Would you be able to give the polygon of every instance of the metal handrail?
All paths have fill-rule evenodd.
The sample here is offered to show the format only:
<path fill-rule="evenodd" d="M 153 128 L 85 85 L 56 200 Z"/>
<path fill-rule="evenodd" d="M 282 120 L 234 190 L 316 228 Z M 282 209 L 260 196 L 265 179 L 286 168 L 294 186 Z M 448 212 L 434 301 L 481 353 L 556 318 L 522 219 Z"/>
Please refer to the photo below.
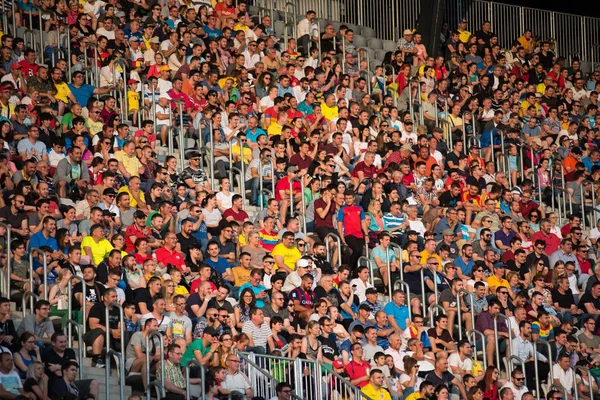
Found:
<path fill-rule="evenodd" d="M 247 198 L 246 197 L 245 192 L 246 190 L 245 185 L 244 172 L 236 167 L 232 166 L 230 171 L 232 172 L 230 173 L 235 173 L 239 174 L 240 178 L 240 189 L 243 199 Z M 242 211 L 245 207 L 245 203 L 246 202 L 242 201 Z M 243 159 L 241 163 L 243 166 Z M 233 181 L 232 183 L 232 188 L 233 186 Z"/>
<path fill-rule="evenodd" d="M 331 256 L 330 246 L 328 238 L 330 237 L 337 242 L 338 262 L 341 266 L 342 260 L 342 251 L 341 238 L 336 234 L 332 232 L 331 232 L 326 235 L 324 239 L 326 247 L 326 251 L 327 261 L 331 263 L 332 259 Z"/>
<path fill-rule="evenodd" d="M 386 67 L 390 67 L 392 72 L 392 78 L 391 82 L 394 83 L 396 79 L 396 75 L 397 75 L 395 67 L 392 64 L 388 63 L 382 63 L 381 65 L 384 70 L 384 77 L 386 74 Z M 393 103 L 395 107 L 399 107 L 398 106 L 397 90 L 392 90 L 392 93 Z M 409 90 L 410 92 L 410 87 Z"/>
<path fill-rule="evenodd" d="M 396 281 L 394 285 L 394 289 L 400 289 L 404 292 L 406 299 L 408 312 L 409 320 L 412 320 L 411 298 L 410 290 L 410 286 L 403 280 L 401 279 Z"/>
<path fill-rule="evenodd" d="M 457 311 L 458 321 L 459 335 L 459 339 L 462 340 L 462 316 L 461 305 L 462 295 L 466 294 L 470 299 L 470 307 L 471 311 L 472 327 L 475 328 L 475 313 L 474 304 L 476 299 L 474 293 L 467 290 L 463 288 L 457 292 L 456 301 L 457 299 Z"/>
<path fill-rule="evenodd" d="M 43 270 L 44 292 L 44 300 L 48 300 L 48 280 L 47 257 L 44 251 L 38 248 L 30 248 L 29 251 L 30 276 L 30 290 L 33 290 L 34 287 L 33 282 L 33 271 L 34 273 L 33 264 L 33 252 L 41 253 L 43 261 Z M 10 274 L 9 277 L 10 280 Z"/>
<path fill-rule="evenodd" d="M 107 386 L 110 381 L 111 370 L 110 366 L 111 357 L 113 356 L 117 358 L 119 377 L 119 399 L 122 400 L 125 398 L 124 392 L 125 382 L 125 362 L 124 358 L 125 344 L 124 333 L 125 335 L 124 320 L 125 322 L 123 307 L 117 302 L 110 302 L 105 308 L 105 321 L 106 325 L 105 330 L 105 346 L 106 350 L 105 361 L 106 365 L 105 372 Z M 112 307 L 119 309 L 119 315 L 120 347 L 120 351 L 118 351 L 111 349 L 111 340 L 112 338 L 110 325 L 109 312 Z M 110 391 L 106 390 L 106 399 L 110 400 Z M 147 370 L 150 371 L 150 364 L 147 364 Z M 146 348 L 149 349 L 148 345 L 149 343 L 147 339 Z"/>
<path fill-rule="evenodd" d="M 11 259 L 12 261 L 12 247 L 11 249 L 12 242 L 12 238 L 11 229 L 6 223 L 0 222 L 0 227 L 5 228 L 6 232 L 6 239 L 7 257 L 6 272 L 5 281 L 0 282 L 0 287 L 5 297 L 10 298 L 11 284 L 11 278 L 10 278 L 12 270 Z M 14 18 L 14 9 L 13 11 L 13 20 Z M 13 24 L 13 29 L 15 26 Z"/>
<path fill-rule="evenodd" d="M 420 271 L 419 269 L 421 281 L 421 287 L 422 295 L 421 293 L 422 301 L 422 305 L 421 303 L 422 309 L 422 316 L 424 319 L 427 314 L 427 302 L 425 290 L 424 273 L 424 266 L 421 266 Z M 437 286 L 437 282 L 435 280 L 433 285 Z"/>
<path fill-rule="evenodd" d="M 369 276 L 368 281 L 371 285 L 372 287 L 376 286 L 374 284 L 374 280 L 373 263 L 369 258 L 365 256 L 361 256 L 357 261 L 357 266 L 360 267 L 364 265 L 365 266 L 369 269 Z"/>
<path fill-rule="evenodd" d="M 480 335 L 482 342 L 482 348 L 483 366 L 485 369 L 488 365 L 487 361 L 486 346 L 486 336 L 480 331 L 476 329 L 473 329 L 466 332 L 466 336 L 469 341 L 475 346 L 474 358 L 477 362 L 477 347 L 476 349 L 477 341 L 477 336 Z M 471 342 L 471 335 L 473 336 L 473 340 Z"/>
<path fill-rule="evenodd" d="M 161 398 L 166 396 L 164 369 L 165 358 L 164 355 L 164 338 L 161 332 L 157 330 L 152 330 L 147 333 L 145 340 L 146 350 L 145 358 L 146 356 L 146 372 L 145 370 L 147 381 L 146 396 L 149 400 L 151 397 L 151 390 L 154 386 L 156 388 L 157 392 L 160 391 L 160 396 Z M 151 367 L 150 353 L 149 349 L 151 348 L 150 343 L 150 339 L 152 339 L 157 336 L 159 339 L 160 362 L 161 374 L 161 378 L 160 382 L 156 381 L 157 380 L 151 381 L 150 373 Z"/>
<path fill-rule="evenodd" d="M 259 206 L 261 210 L 264 210 L 265 206 L 263 199 L 263 193 L 270 193 L 272 198 L 274 198 L 275 182 L 275 177 L 272 160 L 268 157 L 259 157 L 259 169 L 258 173 L 259 177 Z M 265 189 L 264 186 L 263 177 L 262 173 L 264 164 L 263 163 L 266 159 L 271 165 L 271 184 L 272 190 Z"/>
<path fill-rule="evenodd" d="M 306 206 L 304 198 L 304 191 L 305 187 L 303 179 L 298 177 L 293 177 L 295 178 L 289 179 L 290 197 L 290 217 L 294 216 L 294 202 L 293 183 L 296 181 L 300 183 L 301 187 L 301 198 L 302 212 L 301 214 L 303 222 L 303 233 L 306 234 L 307 232 L 305 215 L 306 213 Z M 285 212 L 284 210 L 281 211 Z"/>
<path fill-rule="evenodd" d="M 67 283 L 67 294 L 69 299 L 68 304 L 68 314 L 72 319 L 73 313 L 73 304 L 72 283 L 73 279 L 77 279 L 81 281 L 82 285 L 83 304 L 82 309 L 83 334 L 85 332 L 86 315 L 85 302 L 86 284 L 83 277 L 74 273 L 69 279 Z M 68 325 L 68 344 L 71 349 L 73 347 L 72 338 L 72 332 L 71 325 Z"/>
<path fill-rule="evenodd" d="M 22 298 L 22 308 L 23 318 L 25 318 L 27 314 L 27 304 L 26 306 L 27 300 L 27 298 L 29 295 L 31 308 L 30 307 L 31 314 L 34 314 L 34 301 L 33 301 L 35 298 L 35 302 L 39 301 L 40 297 L 35 293 L 31 291 L 27 291 L 23 293 Z"/>
<path fill-rule="evenodd" d="M 432 303 L 428 308 L 431 328 L 432 327 L 433 329 L 435 327 L 434 320 L 434 310 L 441 311 L 441 315 L 445 315 L 446 311 L 442 306 L 436 303 Z"/>
<path fill-rule="evenodd" d="M 242 353 L 238 353 L 238 357 L 239 357 L 244 360 L 244 362 L 248 365 L 253 367 L 253 369 L 257 371 L 267 379 L 269 380 L 273 388 L 279 383 L 274 377 L 257 364 L 251 358 L 254 354 L 250 354 L 251 357 L 248 357 Z M 257 382 L 252 382 L 254 380 L 254 376 L 248 376 L 248 378 L 251 379 L 252 384 Z"/>
<path fill-rule="evenodd" d="M 541 400 L 540 393 L 540 380 L 538 364 L 538 353 L 537 348 L 539 344 L 546 346 L 548 353 L 547 357 L 550 365 L 549 372 L 549 379 L 551 384 L 553 384 L 553 375 L 552 366 L 553 360 L 552 353 L 552 349 L 549 342 L 538 339 L 532 342 L 533 349 L 534 363 L 534 368 L 536 387 L 536 396 L 537 400 Z"/>
<path fill-rule="evenodd" d="M 193 358 L 188 362 L 188 364 L 184 366 L 184 370 L 186 383 L 186 393 L 185 400 L 191 400 L 190 392 L 191 388 L 190 379 L 190 366 L 195 365 L 200 368 L 201 380 L 201 391 L 200 400 L 205 400 L 206 394 L 205 386 L 204 385 L 206 373 L 206 369 L 199 361 Z"/>
<path fill-rule="evenodd" d="M 498 342 L 498 328 L 497 319 L 500 318 L 505 320 L 507 325 L 508 333 L 509 337 L 508 338 L 508 346 L 509 354 L 512 354 L 512 336 L 511 323 L 509 318 L 505 314 L 499 313 L 493 318 L 494 322 L 494 337 L 497 344 Z M 496 356 L 497 366 L 501 365 L 500 364 L 500 352 L 496 348 Z"/>
<path fill-rule="evenodd" d="M 526 370 L 525 365 L 525 361 L 523 360 L 519 357 L 515 355 L 510 355 L 508 358 L 509 368 L 511 372 L 514 368 L 513 364 L 515 362 L 522 366 L 522 370 L 524 377 L 526 383 L 527 381 Z"/>
<path fill-rule="evenodd" d="M 72 334 L 71 334 L 73 325 L 75 328 L 77 333 L 78 345 L 77 349 L 79 358 L 79 375 L 80 379 L 84 379 L 84 365 L 83 367 L 84 351 L 85 345 L 83 341 L 83 326 L 73 319 L 69 319 L 66 323 L 66 327 L 68 327 L 69 331 L 69 335 L 67 339 L 69 348 L 73 348 L 72 341 Z"/>
<path fill-rule="evenodd" d="M 360 72 L 361 54 L 361 50 L 366 56 L 367 66 L 367 70 L 369 74 L 371 73 L 370 62 L 370 58 L 368 52 L 369 49 L 364 47 L 357 47 L 356 49 L 357 53 L 357 57 L 358 69 Z M 372 93 L 372 82 L 367 82 L 367 86 L 368 94 L 371 95 Z M 345 52 L 343 56 L 345 60 Z M 384 75 L 385 77 L 385 73 L 384 71 Z"/>

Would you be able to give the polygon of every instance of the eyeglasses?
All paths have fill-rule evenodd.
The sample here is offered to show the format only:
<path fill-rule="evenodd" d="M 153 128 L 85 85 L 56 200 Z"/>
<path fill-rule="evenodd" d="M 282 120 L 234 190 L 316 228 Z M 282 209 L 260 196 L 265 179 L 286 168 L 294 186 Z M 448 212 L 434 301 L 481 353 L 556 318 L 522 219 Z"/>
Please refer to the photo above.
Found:
<path fill-rule="evenodd" d="M 305 245 L 305 243 L 298 243 L 298 245 L 296 246 L 300 247 L 304 247 Z"/>
<path fill-rule="evenodd" d="M 481 269 L 477 269 L 473 271 L 477 272 L 482 272 L 485 270 Z"/>
<path fill-rule="evenodd" d="M 264 261 L 264 263 L 272 265 L 274 264 L 274 261 Z"/>
<path fill-rule="evenodd" d="M 522 377 L 515 377 L 514 379 L 517 381 L 522 381 L 525 379 Z"/>
<path fill-rule="evenodd" d="M 499 291 L 496 293 L 504 295 L 508 294 L 508 291 Z"/>

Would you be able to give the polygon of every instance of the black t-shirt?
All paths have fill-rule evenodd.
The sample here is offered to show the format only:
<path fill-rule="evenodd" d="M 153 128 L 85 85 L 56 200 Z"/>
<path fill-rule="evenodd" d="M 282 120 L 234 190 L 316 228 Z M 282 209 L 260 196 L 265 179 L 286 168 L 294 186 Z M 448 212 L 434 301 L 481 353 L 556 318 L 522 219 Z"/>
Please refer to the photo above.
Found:
<path fill-rule="evenodd" d="M 85 297 L 88 302 L 97 303 L 101 302 L 105 290 L 104 286 L 94 283 L 91 285 L 86 282 L 86 290 Z M 78 293 L 82 293 L 83 287 L 82 282 L 78 282 L 74 287 L 73 292 L 73 296 Z M 81 310 L 81 307 L 78 301 L 73 301 L 73 310 Z"/>
<path fill-rule="evenodd" d="M 74 350 L 70 348 L 66 348 L 63 356 L 61 356 L 55 352 L 53 348 L 50 348 L 42 354 L 42 360 L 46 367 L 45 373 L 51 381 L 60 377 L 55 374 L 48 369 L 49 364 L 53 364 L 64 365 L 67 361 L 72 360 L 76 361 L 76 356 Z"/>
<path fill-rule="evenodd" d="M 33 393 L 35 394 L 33 390 L 33 387 L 38 386 L 39 388 L 39 384 L 37 380 L 33 378 L 28 378 L 23 384 L 23 388 L 25 392 L 29 393 Z M 36 394 L 36 399 L 40 400 L 39 399 L 39 396 L 38 398 Z"/>
<path fill-rule="evenodd" d="M 189 317 L 192 318 L 196 318 L 196 316 L 192 310 L 191 307 L 194 305 L 201 307 L 203 302 L 198 293 L 192 293 L 188 298 L 186 304 L 186 311 Z"/>
<path fill-rule="evenodd" d="M 438 336 L 436 329 L 434 328 L 430 328 L 427 332 L 429 337 L 443 340 L 445 342 L 449 343 L 453 342 L 452 336 L 450 334 L 448 330 L 443 330 L 442 334 Z M 446 350 L 448 349 L 444 346 L 440 344 L 436 345 L 438 349 Z"/>
<path fill-rule="evenodd" d="M 182 233 L 178 233 L 180 234 L 177 234 L 178 241 L 181 247 L 182 252 L 186 255 L 186 259 L 187 258 L 189 257 L 189 250 L 192 246 L 193 245 L 199 245 L 198 241 L 192 236 L 188 238 L 184 237 Z"/>
<path fill-rule="evenodd" d="M 140 314 L 142 313 L 139 307 L 139 303 L 145 303 L 149 313 L 153 311 L 153 298 L 150 294 L 149 290 L 146 288 L 137 291 L 135 298 L 136 312 L 136 313 Z"/>
<path fill-rule="evenodd" d="M 587 311 L 585 307 L 586 302 L 587 303 L 592 303 L 596 309 L 600 310 L 600 297 L 599 299 L 595 299 L 592 295 L 591 293 L 585 293 L 580 299 L 579 303 L 579 307 L 586 313 Z"/>
<path fill-rule="evenodd" d="M 23 219 L 24 220 L 28 220 L 28 215 L 24 212 L 18 212 L 15 214 L 11 211 L 11 207 L 12 206 L 8 205 L 0 209 L 0 219 L 4 219 L 6 223 L 17 229 L 21 229 Z M 17 233 L 12 232 L 14 236 Z"/>
<path fill-rule="evenodd" d="M 315 289 L 315 294 L 317 295 L 317 299 L 325 298 L 330 301 L 331 304 L 336 307 L 339 307 L 340 304 L 343 304 L 343 301 L 340 296 L 339 292 L 336 288 L 332 288 L 328 294 L 322 286 L 317 286 Z"/>
<path fill-rule="evenodd" d="M 89 318 L 96 318 L 99 320 L 99 324 L 106 327 L 106 305 L 102 302 L 94 304 L 91 309 L 86 322 L 88 331 L 91 330 L 89 323 Z M 113 309 L 109 311 L 109 325 L 110 329 L 117 329 L 119 324 L 120 316 L 119 310 L 114 306 Z"/>
<path fill-rule="evenodd" d="M 459 158 L 454 151 L 447 153 L 446 160 L 445 169 L 448 170 L 451 168 L 448 166 L 448 162 L 452 161 L 455 166 L 458 166 L 459 162 Z"/>
<path fill-rule="evenodd" d="M 444 191 L 439 197 L 440 206 L 445 207 L 455 207 L 460 199 L 461 201 L 461 197 L 460 194 L 457 196 L 452 196 L 451 192 L 449 191 Z"/>
<path fill-rule="evenodd" d="M 125 54 L 127 49 L 126 43 L 123 41 L 120 45 L 115 42 L 117 41 L 113 40 L 109 40 L 107 44 L 107 50 L 118 50 L 123 54 Z"/>
<path fill-rule="evenodd" d="M 574 297 L 572 293 L 571 289 L 568 289 L 565 294 L 561 294 L 557 289 L 552 291 L 552 299 L 553 303 L 558 303 L 559 307 L 570 309 L 571 305 L 575 304 Z"/>
<path fill-rule="evenodd" d="M 339 350 L 336 343 L 335 338 L 335 334 L 332 333 L 329 337 L 325 337 L 321 335 L 317 338 L 321 344 L 322 353 L 323 357 L 331 361 L 335 360 L 339 354 Z"/>
<path fill-rule="evenodd" d="M 452 382 L 454 378 L 455 378 L 453 374 L 447 371 L 444 371 L 442 377 L 440 377 L 434 372 L 436 371 L 433 371 L 428 374 L 427 375 L 425 379 L 433 384 L 434 387 L 438 385 L 439 384 L 443 384 L 447 386 L 450 390 L 453 386 Z"/>

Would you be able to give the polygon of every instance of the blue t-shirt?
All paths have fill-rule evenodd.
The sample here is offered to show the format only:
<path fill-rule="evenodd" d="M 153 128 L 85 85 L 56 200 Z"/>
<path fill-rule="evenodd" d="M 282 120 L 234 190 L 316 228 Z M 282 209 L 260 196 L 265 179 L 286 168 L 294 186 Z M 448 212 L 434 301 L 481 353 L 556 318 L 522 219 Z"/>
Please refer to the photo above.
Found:
<path fill-rule="evenodd" d="M 248 282 L 244 284 L 239 288 L 239 293 L 241 293 L 244 289 L 249 288 L 253 291 L 255 295 L 257 295 L 262 291 L 267 291 L 266 287 L 260 284 L 255 287 L 253 286 Z M 256 307 L 258 308 L 262 308 L 266 305 L 265 304 L 263 299 L 258 299 L 257 297 L 256 302 Z"/>
<path fill-rule="evenodd" d="M 463 275 L 469 276 L 471 274 L 473 266 L 475 265 L 475 263 L 471 258 L 466 264 L 464 261 L 462 257 L 457 257 L 454 261 L 454 263 L 457 267 L 461 269 Z"/>
<path fill-rule="evenodd" d="M 224 258 L 219 257 L 216 263 L 212 259 L 208 258 L 203 262 L 205 263 L 213 268 L 217 273 L 221 274 L 225 273 L 228 268 L 230 268 L 230 265 L 226 259 Z"/>
<path fill-rule="evenodd" d="M 406 321 L 409 317 L 408 309 L 405 305 L 397 306 L 393 301 L 386 304 L 384 308 L 384 312 L 385 312 L 387 316 L 392 316 L 398 325 L 402 330 L 406 330 Z"/>
<path fill-rule="evenodd" d="M 257 142 L 257 138 L 261 135 L 266 135 L 265 131 L 264 130 L 260 128 L 256 128 L 256 133 L 254 133 L 249 129 L 247 129 L 246 134 L 248 141 L 255 143 Z"/>
<path fill-rule="evenodd" d="M 39 248 L 43 246 L 49 247 L 54 251 L 59 249 L 57 242 L 55 238 L 50 236 L 47 240 L 43 234 L 43 230 L 32 235 L 29 245 L 29 249 L 34 248 Z"/>
<path fill-rule="evenodd" d="M 381 248 L 382 247 L 378 245 L 372 250 L 371 254 L 370 259 L 374 261 L 375 257 L 378 257 L 382 262 L 386 263 L 388 259 L 388 257 L 385 250 Z M 387 253 L 388 253 L 390 258 L 390 262 L 394 261 L 396 258 L 395 252 L 391 249 L 388 246 Z M 376 268 L 376 265 L 373 265 L 374 268 Z"/>
<path fill-rule="evenodd" d="M 76 88 L 73 84 L 68 84 L 69 88 L 73 94 L 78 103 L 84 107 L 86 106 L 88 101 L 93 95 L 95 88 L 93 85 L 87 84 L 82 85 L 80 88 Z"/>
<path fill-rule="evenodd" d="M 203 25 L 203 29 L 206 35 L 211 39 L 216 39 L 222 36 L 224 36 L 223 35 L 222 31 L 216 28 L 212 29 L 205 25 L 204 27 Z"/>

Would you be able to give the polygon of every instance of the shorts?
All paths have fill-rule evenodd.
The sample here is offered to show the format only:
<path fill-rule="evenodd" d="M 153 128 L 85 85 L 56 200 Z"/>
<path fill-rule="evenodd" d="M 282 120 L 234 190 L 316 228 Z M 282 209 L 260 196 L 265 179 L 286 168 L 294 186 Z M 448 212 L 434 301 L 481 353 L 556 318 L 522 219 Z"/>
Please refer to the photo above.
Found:
<path fill-rule="evenodd" d="M 105 333 L 102 329 L 98 328 L 96 328 L 85 333 L 83 337 L 84 343 L 89 346 L 92 346 L 95 341 L 96 341 L 98 337 L 106 335 L 105 334 Z"/>

